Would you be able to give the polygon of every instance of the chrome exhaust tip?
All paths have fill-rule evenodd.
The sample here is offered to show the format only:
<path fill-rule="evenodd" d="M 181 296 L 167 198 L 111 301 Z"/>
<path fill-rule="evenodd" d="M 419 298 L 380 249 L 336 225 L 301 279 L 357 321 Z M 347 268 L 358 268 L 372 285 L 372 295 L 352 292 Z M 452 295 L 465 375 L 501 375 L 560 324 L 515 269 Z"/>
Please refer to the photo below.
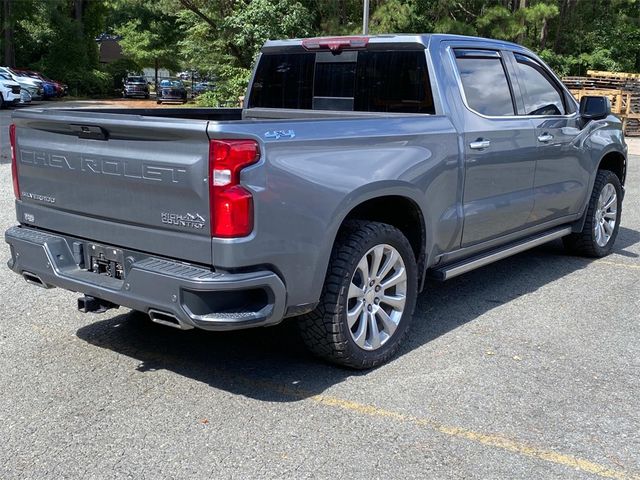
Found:
<path fill-rule="evenodd" d="M 50 287 L 37 275 L 23 270 L 22 275 L 23 277 L 27 283 L 38 286 L 42 288 L 49 289 Z"/>
<path fill-rule="evenodd" d="M 148 313 L 149 316 L 152 321 L 159 324 L 182 330 L 187 330 L 193 328 L 193 327 L 182 322 L 174 315 L 170 313 L 160 311 L 151 309 Z"/>

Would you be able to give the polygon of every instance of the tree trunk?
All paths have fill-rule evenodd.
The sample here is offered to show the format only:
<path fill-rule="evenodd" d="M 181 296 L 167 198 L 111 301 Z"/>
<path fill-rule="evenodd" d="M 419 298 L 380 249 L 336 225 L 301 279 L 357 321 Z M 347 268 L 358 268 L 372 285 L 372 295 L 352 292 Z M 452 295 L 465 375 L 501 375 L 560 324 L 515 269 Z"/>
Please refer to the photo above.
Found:
<path fill-rule="evenodd" d="M 543 50 L 546 48 L 546 44 L 548 32 L 548 20 L 545 18 L 543 21 L 539 37 L 539 45 L 541 50 Z"/>
<path fill-rule="evenodd" d="M 523 12 L 521 18 L 520 24 L 521 22 L 521 31 L 518 35 L 517 39 L 518 43 L 522 44 L 525 38 L 525 20 Z M 525 9 L 527 1 L 525 0 L 519 0 L 518 5 L 518 11 L 521 11 Z"/>
<path fill-rule="evenodd" d="M 13 20 L 11 14 L 11 4 L 12 0 L 3 0 L 3 15 L 4 23 L 3 27 L 4 33 L 4 65 L 11 67 L 15 67 L 14 31 L 13 24 Z"/>
<path fill-rule="evenodd" d="M 562 34 L 564 30 L 565 26 L 565 19 L 567 11 L 568 5 L 568 0 L 563 0 L 561 3 L 559 16 L 557 21 L 554 44 L 553 49 L 555 53 L 560 53 L 559 49 L 562 39 Z"/>
<path fill-rule="evenodd" d="M 74 18 L 78 23 L 79 25 L 80 33 L 83 34 L 83 18 L 84 4 L 84 0 L 74 0 L 73 6 L 74 10 L 73 12 Z"/>
<path fill-rule="evenodd" d="M 158 79 L 159 61 L 157 57 L 154 62 L 155 72 L 155 77 L 154 81 L 155 85 L 156 97 L 158 97 L 158 86 L 159 84 Z"/>

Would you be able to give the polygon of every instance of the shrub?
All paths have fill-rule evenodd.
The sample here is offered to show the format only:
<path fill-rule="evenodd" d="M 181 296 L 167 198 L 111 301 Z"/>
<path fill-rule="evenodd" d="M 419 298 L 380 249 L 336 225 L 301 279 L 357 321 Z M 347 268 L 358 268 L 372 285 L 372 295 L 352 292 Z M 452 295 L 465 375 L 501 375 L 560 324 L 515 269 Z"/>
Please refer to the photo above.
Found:
<path fill-rule="evenodd" d="M 123 88 L 123 79 L 129 74 L 137 73 L 143 71 L 139 64 L 132 60 L 127 58 L 121 58 L 105 66 L 104 69 L 112 78 L 112 88 L 118 90 Z"/>
<path fill-rule="evenodd" d="M 214 92 L 212 91 L 207 91 L 196 97 L 195 102 L 197 106 L 202 107 L 219 107 L 219 102 Z"/>
<path fill-rule="evenodd" d="M 62 80 L 68 84 L 71 95 L 103 96 L 113 94 L 113 78 L 109 73 L 95 69 L 85 71 L 77 71 L 69 72 Z"/>

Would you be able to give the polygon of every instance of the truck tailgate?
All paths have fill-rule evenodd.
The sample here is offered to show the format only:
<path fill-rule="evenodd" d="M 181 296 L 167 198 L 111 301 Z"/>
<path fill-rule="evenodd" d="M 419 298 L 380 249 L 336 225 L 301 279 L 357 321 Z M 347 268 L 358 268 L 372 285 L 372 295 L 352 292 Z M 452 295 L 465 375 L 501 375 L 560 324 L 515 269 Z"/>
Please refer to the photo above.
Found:
<path fill-rule="evenodd" d="M 16 152 L 20 197 L 17 203 L 18 220 L 22 223 L 128 248 L 210 264 L 212 260 L 209 223 L 208 152 L 207 121 L 145 117 L 135 115 L 59 110 L 25 110 L 14 114 L 16 129 Z"/>

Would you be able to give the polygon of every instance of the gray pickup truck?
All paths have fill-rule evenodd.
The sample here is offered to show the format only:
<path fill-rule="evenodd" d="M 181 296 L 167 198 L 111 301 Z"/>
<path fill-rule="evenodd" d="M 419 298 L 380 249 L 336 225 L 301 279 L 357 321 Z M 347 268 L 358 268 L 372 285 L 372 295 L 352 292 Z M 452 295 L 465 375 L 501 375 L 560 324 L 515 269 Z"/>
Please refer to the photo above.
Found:
<path fill-rule="evenodd" d="M 408 333 L 417 295 L 429 277 L 444 280 L 560 237 L 570 251 L 594 257 L 606 256 L 612 249 L 620 223 L 627 157 L 621 125 L 605 97 L 584 97 L 579 105 L 545 64 L 531 51 L 515 44 L 479 38 L 435 34 L 323 38 L 266 42 L 261 52 L 242 109 L 32 109 L 15 112 L 10 130 L 18 226 L 8 229 L 5 237 L 11 248 L 9 267 L 30 283 L 47 288 L 57 286 L 83 294 L 77 305 L 83 311 L 101 312 L 120 305 L 145 313 L 155 322 L 184 329 L 224 330 L 273 325 L 296 316 L 303 340 L 316 355 L 353 368 L 370 368 L 390 359 Z"/>

